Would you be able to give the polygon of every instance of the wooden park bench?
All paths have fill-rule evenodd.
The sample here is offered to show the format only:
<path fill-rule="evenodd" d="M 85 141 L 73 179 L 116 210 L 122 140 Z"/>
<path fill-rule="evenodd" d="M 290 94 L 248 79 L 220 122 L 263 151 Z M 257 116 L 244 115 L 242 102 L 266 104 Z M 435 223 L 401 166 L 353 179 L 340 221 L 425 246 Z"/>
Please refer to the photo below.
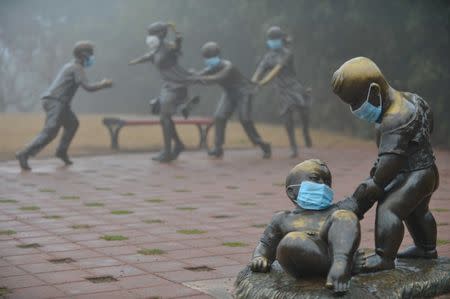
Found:
<path fill-rule="evenodd" d="M 119 145 L 118 140 L 120 130 L 125 126 L 135 126 L 156 125 L 160 125 L 160 121 L 159 118 L 132 118 L 110 117 L 106 117 L 103 119 L 103 123 L 107 128 L 110 134 L 111 140 L 111 148 L 116 150 L 119 149 Z M 207 136 L 210 129 L 213 125 L 214 121 L 212 118 L 200 117 L 192 117 L 188 119 L 180 118 L 173 118 L 175 125 L 193 125 L 197 126 L 199 134 L 199 148 L 207 148 Z"/>

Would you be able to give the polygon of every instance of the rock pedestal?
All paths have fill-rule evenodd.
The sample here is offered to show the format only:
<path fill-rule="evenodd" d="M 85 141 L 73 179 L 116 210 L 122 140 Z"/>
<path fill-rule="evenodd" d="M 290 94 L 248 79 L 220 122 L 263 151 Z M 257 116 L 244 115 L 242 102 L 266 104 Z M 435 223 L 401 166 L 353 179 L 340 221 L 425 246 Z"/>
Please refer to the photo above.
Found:
<path fill-rule="evenodd" d="M 450 294 L 450 258 L 440 258 L 435 260 L 409 259 L 399 259 L 396 263 L 396 269 L 369 274 L 362 274 L 352 277 L 351 287 L 348 293 L 338 298 L 361 298 L 365 299 L 380 298 L 405 298 L 430 297 L 445 294 Z M 275 261 L 269 273 L 253 273 L 248 266 L 240 272 L 235 282 L 234 294 L 236 298 L 281 299 L 337 298 L 331 291 L 325 288 L 325 278 L 316 278 L 296 280 L 283 271 L 280 265 Z"/>

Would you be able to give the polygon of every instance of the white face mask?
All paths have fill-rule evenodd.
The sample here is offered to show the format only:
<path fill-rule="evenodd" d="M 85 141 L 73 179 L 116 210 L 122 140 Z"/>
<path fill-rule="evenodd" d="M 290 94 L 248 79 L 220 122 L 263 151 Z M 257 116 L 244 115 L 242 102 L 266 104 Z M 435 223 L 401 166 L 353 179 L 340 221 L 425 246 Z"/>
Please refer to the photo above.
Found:
<path fill-rule="evenodd" d="M 153 52 L 157 50 L 160 44 L 160 40 L 157 36 L 153 35 L 148 35 L 146 38 L 146 43 L 149 48 L 150 52 Z"/>

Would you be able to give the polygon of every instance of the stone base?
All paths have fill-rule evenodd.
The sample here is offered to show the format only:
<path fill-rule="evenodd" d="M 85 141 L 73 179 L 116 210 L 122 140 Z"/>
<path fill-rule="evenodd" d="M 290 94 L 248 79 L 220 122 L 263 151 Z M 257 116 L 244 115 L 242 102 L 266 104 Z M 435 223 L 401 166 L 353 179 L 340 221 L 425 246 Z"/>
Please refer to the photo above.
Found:
<path fill-rule="evenodd" d="M 405 298 L 430 297 L 450 293 L 450 258 L 440 258 L 436 260 L 402 259 L 397 260 L 396 269 L 369 274 L 362 274 L 352 277 L 350 291 L 339 298 L 362 298 L 366 299 L 379 298 Z M 235 282 L 234 294 L 236 298 L 281 299 L 314 298 L 335 298 L 331 291 L 325 288 L 325 278 L 317 278 L 296 280 L 283 271 L 280 265 L 275 261 L 269 273 L 253 273 L 248 266 L 240 272 Z"/>

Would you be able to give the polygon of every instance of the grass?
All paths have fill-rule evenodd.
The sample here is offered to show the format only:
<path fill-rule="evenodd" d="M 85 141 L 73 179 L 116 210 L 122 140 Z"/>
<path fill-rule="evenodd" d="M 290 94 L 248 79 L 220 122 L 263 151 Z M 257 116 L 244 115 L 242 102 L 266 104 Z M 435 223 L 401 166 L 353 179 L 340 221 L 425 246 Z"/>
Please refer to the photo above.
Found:
<path fill-rule="evenodd" d="M 88 277 L 85 279 L 93 283 L 105 283 L 118 281 L 119 280 L 110 275 L 105 275 L 107 276 L 90 277 Z"/>
<path fill-rule="evenodd" d="M 111 214 L 116 215 L 125 215 L 134 213 L 133 211 L 127 210 L 115 210 L 111 211 Z"/>
<path fill-rule="evenodd" d="M 252 227 L 259 228 L 264 228 L 268 225 L 266 224 L 253 224 Z"/>
<path fill-rule="evenodd" d="M 28 244 L 22 244 L 15 246 L 18 248 L 25 249 L 32 248 L 36 248 L 41 247 L 41 245 L 37 243 L 32 243 Z"/>
<path fill-rule="evenodd" d="M 16 234 L 16 231 L 12 230 L 0 230 L 0 236 L 3 235 L 12 235 Z"/>
<path fill-rule="evenodd" d="M 55 193 L 56 191 L 57 190 L 46 188 L 43 188 L 39 189 L 39 192 L 48 193 Z"/>
<path fill-rule="evenodd" d="M 257 204 L 253 202 L 240 202 L 237 204 L 244 206 L 254 206 Z"/>
<path fill-rule="evenodd" d="M 12 293 L 12 291 L 6 287 L 2 287 L 4 286 L 0 287 L 0 298 L 3 298 L 3 296 L 7 295 L 11 293 Z"/>
<path fill-rule="evenodd" d="M 13 160 L 15 151 L 28 142 L 31 136 L 35 136 L 42 127 L 43 113 L 6 113 L 0 119 L 0 135 L 5 141 L 0 148 L 0 160 Z M 72 155 L 93 155 L 101 153 L 110 153 L 114 152 L 109 148 L 110 138 L 102 122 L 103 117 L 108 116 L 104 114 L 78 114 L 81 125 L 73 142 L 70 149 Z M 120 136 L 120 146 L 123 151 L 129 150 L 140 151 L 156 150 L 160 148 L 162 143 L 161 130 L 159 126 L 128 127 Z M 321 130 L 310 130 L 315 147 L 353 147 L 362 145 L 367 146 L 372 146 L 371 140 L 366 141 Z M 256 123 L 257 129 L 264 133 L 264 138 L 275 147 L 288 147 L 289 145 L 283 125 Z M 238 121 L 231 121 L 227 126 L 227 148 L 250 148 L 252 145 L 246 136 L 244 131 Z M 178 130 L 187 146 L 195 148 L 198 143 L 198 131 L 191 126 L 179 126 Z M 52 143 L 44 149 L 40 155 L 44 157 L 52 157 L 56 151 L 57 143 Z M 208 139 L 211 143 L 214 134 L 210 134 Z M 303 140 L 298 138 L 299 143 L 303 146 Z M 157 136 L 160 138 L 146 138 L 149 136 Z"/>
<path fill-rule="evenodd" d="M 432 209 L 432 211 L 437 212 L 446 212 L 450 211 L 449 209 L 443 208 L 436 208 Z"/>
<path fill-rule="evenodd" d="M 223 246 L 230 247 L 244 247 L 248 246 L 248 244 L 241 242 L 226 242 L 222 243 Z"/>
<path fill-rule="evenodd" d="M 40 210 L 40 207 L 36 206 L 24 206 L 19 208 L 21 209 L 19 210 L 26 211 L 35 211 Z"/>
<path fill-rule="evenodd" d="M 0 203 L 7 204 L 17 203 L 17 200 L 2 198 L 0 198 Z"/>
<path fill-rule="evenodd" d="M 223 214 L 225 215 L 214 215 L 210 217 L 212 218 L 219 219 L 223 219 L 232 218 L 235 216 L 231 215 L 227 215 Z"/>
<path fill-rule="evenodd" d="M 146 219 L 148 220 L 143 220 L 144 223 L 151 224 L 160 223 L 158 224 L 164 223 L 164 221 L 159 219 Z"/>
<path fill-rule="evenodd" d="M 112 189 L 108 187 L 107 187 L 95 187 L 95 190 L 102 191 L 108 191 Z"/>
<path fill-rule="evenodd" d="M 183 211 L 193 211 L 197 209 L 198 208 L 192 207 L 178 207 L 175 209 Z"/>
<path fill-rule="evenodd" d="M 55 215 L 47 215 L 42 218 L 49 219 L 56 219 L 54 220 L 58 219 L 61 219 L 62 217 L 63 216 Z"/>
<path fill-rule="evenodd" d="M 210 195 L 204 195 L 203 198 L 208 199 L 222 199 L 225 197 L 221 195 L 216 195 L 212 194 Z"/>
<path fill-rule="evenodd" d="M 75 260 L 69 257 L 64 257 L 66 258 L 59 258 L 51 259 L 47 260 L 51 263 L 56 264 L 66 264 L 75 262 Z"/>
<path fill-rule="evenodd" d="M 437 243 L 438 246 L 450 244 L 450 240 L 439 239 L 438 238 Z"/>
<path fill-rule="evenodd" d="M 135 193 L 129 192 L 124 192 L 126 193 L 121 193 L 122 196 L 135 196 Z"/>
<path fill-rule="evenodd" d="M 73 229 L 88 229 L 94 227 L 93 225 L 85 224 L 76 224 L 71 226 L 69 226 Z"/>
<path fill-rule="evenodd" d="M 103 203 L 99 202 L 88 202 L 84 203 L 85 206 L 90 207 L 103 207 L 104 205 Z"/>
<path fill-rule="evenodd" d="M 119 241 L 128 240 L 128 237 L 127 237 L 120 235 L 103 235 L 103 236 L 99 238 L 107 241 Z"/>
<path fill-rule="evenodd" d="M 232 190 L 236 190 L 240 188 L 238 186 L 228 185 L 230 186 L 226 186 L 226 188 Z"/>
<path fill-rule="evenodd" d="M 137 253 L 143 255 L 161 255 L 166 253 L 165 251 L 158 248 L 143 248 L 145 249 L 138 250 Z"/>
<path fill-rule="evenodd" d="M 160 203 L 164 202 L 164 199 L 158 197 L 154 197 L 154 198 L 145 199 L 146 202 L 153 203 Z"/>
<path fill-rule="evenodd" d="M 207 233 L 207 231 L 195 229 L 185 229 L 183 230 L 177 230 L 177 233 L 181 234 L 192 235 L 202 234 Z"/>
<path fill-rule="evenodd" d="M 78 196 L 71 195 L 67 195 L 65 196 L 61 196 L 60 199 L 67 200 L 77 200 L 81 198 Z"/>
<path fill-rule="evenodd" d="M 174 178 L 177 179 L 185 179 L 188 177 L 184 175 L 175 175 Z"/>
<path fill-rule="evenodd" d="M 191 190 L 187 189 L 177 189 L 173 190 L 175 192 L 180 193 L 184 193 L 193 192 Z"/>
<path fill-rule="evenodd" d="M 261 193 L 257 193 L 257 195 L 264 196 L 271 196 L 275 194 L 272 192 L 259 192 Z"/>

